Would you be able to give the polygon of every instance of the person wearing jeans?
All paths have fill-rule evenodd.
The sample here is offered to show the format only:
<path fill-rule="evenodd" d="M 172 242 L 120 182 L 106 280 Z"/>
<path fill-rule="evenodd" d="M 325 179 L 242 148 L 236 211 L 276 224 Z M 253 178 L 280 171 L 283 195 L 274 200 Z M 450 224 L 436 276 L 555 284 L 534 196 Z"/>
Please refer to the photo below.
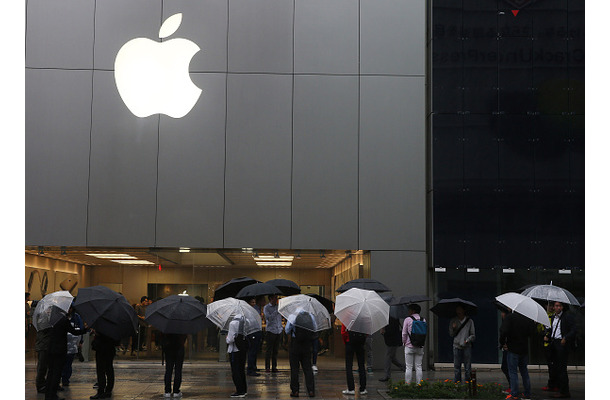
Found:
<path fill-rule="evenodd" d="M 182 370 L 185 353 L 184 345 L 188 335 L 182 334 L 164 334 L 162 341 L 162 348 L 165 355 L 165 359 L 166 367 L 164 379 L 165 389 L 165 397 L 172 397 L 172 374 L 174 375 L 173 396 L 174 398 L 181 397 L 180 389 L 182 378 Z"/>
<path fill-rule="evenodd" d="M 412 331 L 413 319 L 418 320 L 422 319 L 419 313 L 421 311 L 421 307 L 416 304 L 408 304 L 408 310 L 409 316 L 404 321 L 402 333 L 402 341 L 404 345 L 405 359 L 405 383 L 410 384 L 412 379 L 412 375 L 413 367 L 415 367 L 415 383 L 417 384 L 421 382 L 423 378 L 422 366 L 424 351 L 424 347 L 414 346 L 412 343 L 410 337 Z"/>
<path fill-rule="evenodd" d="M 367 375 L 365 367 L 365 348 L 366 334 L 350 333 L 342 323 L 341 330 L 342 339 L 345 345 L 345 363 L 347 384 L 348 388 L 341 393 L 352 395 L 355 393 L 355 384 L 352 370 L 353 366 L 353 357 L 356 355 L 358 367 L 360 390 L 360 394 L 367 394 L 366 385 Z"/>
<path fill-rule="evenodd" d="M 449 330 L 449 335 L 454 338 L 453 341 L 454 368 L 454 382 L 461 382 L 461 365 L 464 364 L 465 381 L 471 381 L 471 364 L 472 344 L 475 339 L 475 329 L 474 322 L 465 313 L 465 308 L 459 304 L 456 308 L 456 316 L 450 321 Z"/>
<path fill-rule="evenodd" d="M 519 386 L 518 374 L 521 374 L 523 386 L 523 394 L 522 399 L 529 399 L 531 395 L 531 385 L 527 367 L 528 363 L 528 338 L 534 336 L 536 331 L 536 324 L 535 322 L 520 314 L 512 312 L 507 314 L 502 323 L 500 328 L 499 343 L 506 352 L 508 372 L 510 379 L 510 393 L 506 399 L 518 400 Z"/>

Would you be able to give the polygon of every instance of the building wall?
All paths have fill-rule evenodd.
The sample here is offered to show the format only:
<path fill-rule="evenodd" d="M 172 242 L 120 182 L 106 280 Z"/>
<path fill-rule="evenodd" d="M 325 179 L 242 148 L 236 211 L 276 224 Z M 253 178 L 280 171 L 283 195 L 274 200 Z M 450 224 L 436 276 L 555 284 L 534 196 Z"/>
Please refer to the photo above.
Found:
<path fill-rule="evenodd" d="M 269 0 L 135 1 L 109 0 L 31 0 L 27 2 L 26 51 L 26 245 L 41 245 L 235 248 L 239 247 L 294 248 L 335 248 L 402 251 L 425 251 L 425 151 L 425 98 L 426 8 L 424 0 Z M 190 63 L 191 79 L 203 92 L 193 110 L 181 120 L 158 114 L 143 118 L 134 117 L 121 100 L 113 78 L 114 58 L 123 44 L 136 37 L 156 38 L 161 23 L 176 12 L 183 12 L 182 24 L 173 37 L 189 38 L 201 48 Z"/>

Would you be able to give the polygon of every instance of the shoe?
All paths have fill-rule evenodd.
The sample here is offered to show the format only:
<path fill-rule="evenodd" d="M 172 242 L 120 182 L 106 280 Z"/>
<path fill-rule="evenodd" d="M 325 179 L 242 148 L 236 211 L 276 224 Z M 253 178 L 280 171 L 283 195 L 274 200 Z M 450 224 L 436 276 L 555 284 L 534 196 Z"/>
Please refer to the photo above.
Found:
<path fill-rule="evenodd" d="M 249 376 L 260 376 L 260 373 L 254 372 L 250 372 L 246 374 Z"/>
<path fill-rule="evenodd" d="M 360 395 L 364 395 L 368 393 L 369 392 L 365 389 L 359 391 Z"/>
<path fill-rule="evenodd" d="M 171 398 L 172 395 L 171 392 L 168 392 L 164 393 L 164 398 Z"/>
<path fill-rule="evenodd" d="M 348 395 L 354 395 L 355 393 L 355 391 L 353 390 L 345 389 L 347 390 L 343 390 L 342 393 Z"/>
<path fill-rule="evenodd" d="M 550 387 L 546 386 L 548 387 L 543 387 L 542 389 L 543 391 L 547 391 L 558 392 L 559 390 L 558 388 L 554 387 Z"/>
<path fill-rule="evenodd" d="M 99 398 L 110 398 L 112 397 L 112 393 L 110 392 L 106 392 L 101 395 L 103 396 Z"/>
<path fill-rule="evenodd" d="M 569 393 L 556 393 L 551 396 L 554 398 L 570 398 L 571 396 L 571 394 Z"/>
<path fill-rule="evenodd" d="M 318 367 L 315 365 L 312 366 L 312 371 L 315 373 L 319 372 L 318 371 Z"/>
<path fill-rule="evenodd" d="M 103 396 L 104 394 L 99 392 L 94 395 L 90 396 L 90 399 L 100 399 L 104 398 Z"/>
<path fill-rule="evenodd" d="M 298 392 L 291 392 L 290 395 L 290 397 L 299 397 L 299 396 Z"/>
<path fill-rule="evenodd" d="M 313 391 L 309 392 L 308 391 L 308 396 L 311 397 L 315 397 L 315 392 Z"/>
<path fill-rule="evenodd" d="M 99 386 L 100 385 L 96 382 L 93 386 L 93 389 L 97 389 Z"/>
<path fill-rule="evenodd" d="M 383 378 L 379 379 L 380 382 L 385 382 L 389 381 L 390 378 L 388 377 Z"/>
<path fill-rule="evenodd" d="M 182 392 L 174 392 L 173 395 L 174 398 L 181 398 L 183 396 Z"/>
<path fill-rule="evenodd" d="M 371 374 L 373 373 L 373 369 L 372 367 L 368 367 L 367 370 L 368 373 Z"/>
<path fill-rule="evenodd" d="M 505 399 L 506 400 L 518 400 L 518 397 L 514 396 L 513 396 L 510 394 L 509 393 Z"/>
<path fill-rule="evenodd" d="M 238 393 L 236 392 L 232 394 L 231 393 L 230 397 L 235 398 L 242 398 L 246 396 L 246 393 Z"/>

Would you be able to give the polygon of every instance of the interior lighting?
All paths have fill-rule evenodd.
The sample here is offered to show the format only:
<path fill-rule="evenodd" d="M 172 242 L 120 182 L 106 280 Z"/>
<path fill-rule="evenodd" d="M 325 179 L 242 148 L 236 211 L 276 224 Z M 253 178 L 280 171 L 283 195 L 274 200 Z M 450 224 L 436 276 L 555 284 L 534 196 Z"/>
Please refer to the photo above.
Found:
<path fill-rule="evenodd" d="M 154 263 L 150 261 L 145 260 L 141 260 L 135 259 L 136 260 L 128 259 L 112 259 L 111 261 L 122 264 L 139 265 L 154 265 Z"/>
<path fill-rule="evenodd" d="M 292 261 L 294 258 L 294 256 L 279 256 L 279 254 L 276 258 L 276 256 L 253 256 L 254 260 L 259 261 Z"/>
<path fill-rule="evenodd" d="M 259 266 L 279 267 L 281 266 L 286 267 L 288 267 L 292 265 L 292 263 L 290 262 L 257 262 L 256 264 Z"/>
<path fill-rule="evenodd" d="M 180 247 L 179 250 L 179 252 L 183 253 L 187 253 L 190 252 L 190 248 L 186 247 Z"/>
<path fill-rule="evenodd" d="M 107 253 L 86 253 L 87 256 L 90 256 L 98 258 L 107 259 L 137 259 L 137 257 L 129 255 L 130 254 Z"/>

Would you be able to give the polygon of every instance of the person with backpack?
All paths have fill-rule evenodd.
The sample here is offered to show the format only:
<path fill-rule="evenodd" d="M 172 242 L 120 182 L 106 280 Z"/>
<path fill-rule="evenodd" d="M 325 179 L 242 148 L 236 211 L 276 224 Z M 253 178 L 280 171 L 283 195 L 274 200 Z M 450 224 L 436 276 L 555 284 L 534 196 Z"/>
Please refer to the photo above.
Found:
<path fill-rule="evenodd" d="M 414 366 L 415 368 L 415 384 L 420 383 L 423 378 L 422 366 L 424 351 L 424 346 L 427 333 L 427 323 L 425 319 L 420 316 L 421 308 L 418 304 L 409 304 L 407 308 L 409 316 L 404 320 L 402 334 L 402 341 L 404 345 L 405 357 L 405 382 L 410 384 L 412 379 L 412 372 Z"/>
<path fill-rule="evenodd" d="M 354 354 L 357 356 L 360 390 L 360 394 L 363 395 L 367 394 L 366 385 L 367 372 L 365 368 L 365 351 L 364 347 L 367 336 L 367 334 L 348 330 L 345 325 L 342 324 L 341 329 L 341 333 L 345 347 L 345 363 L 347 384 L 348 388 L 342 391 L 343 394 L 350 395 L 355 395 L 355 384 L 352 371 Z"/>
<path fill-rule="evenodd" d="M 474 322 L 465 313 L 465 308 L 459 304 L 456 308 L 456 316 L 450 321 L 449 328 L 449 335 L 454 338 L 453 342 L 454 364 L 454 382 L 461 382 L 461 365 L 464 364 L 465 380 L 470 382 L 471 378 L 471 366 L 472 344 L 475 339 L 475 329 Z"/>
<path fill-rule="evenodd" d="M 285 331 L 289 339 L 290 388 L 291 390 L 290 397 L 299 397 L 299 364 L 303 370 L 305 378 L 305 384 L 309 397 L 315 397 L 315 386 L 313 372 L 311 355 L 313 338 L 317 337 L 315 320 L 312 315 L 304 311 L 300 311 L 292 322 L 288 320 L 285 327 Z"/>
<path fill-rule="evenodd" d="M 404 346 L 401 337 L 402 328 L 399 320 L 390 316 L 388 325 L 381 330 L 381 334 L 383 335 L 386 348 L 386 352 L 384 362 L 384 368 L 385 374 L 383 378 L 378 380 L 382 382 L 386 382 L 390 380 L 391 376 L 391 368 L 393 363 L 403 371 L 405 371 L 405 365 L 396 358 L 396 353 L 399 347 Z"/>
<path fill-rule="evenodd" d="M 229 397 L 236 398 L 244 398 L 247 394 L 247 385 L 245 368 L 246 364 L 248 345 L 248 341 L 244 334 L 244 317 L 241 315 L 236 315 L 230 323 L 226 338 L 227 348 L 227 352 L 230 356 L 230 362 L 232 379 L 237 390 Z"/>

